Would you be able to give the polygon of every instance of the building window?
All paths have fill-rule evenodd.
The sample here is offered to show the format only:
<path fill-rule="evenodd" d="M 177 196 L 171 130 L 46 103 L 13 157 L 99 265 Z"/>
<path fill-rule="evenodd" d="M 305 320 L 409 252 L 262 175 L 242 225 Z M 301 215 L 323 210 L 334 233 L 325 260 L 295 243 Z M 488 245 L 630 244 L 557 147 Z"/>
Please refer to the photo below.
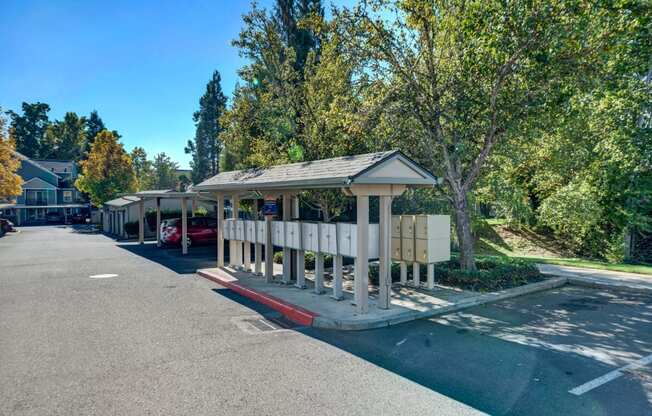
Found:
<path fill-rule="evenodd" d="M 72 191 L 63 191 L 63 198 L 64 202 L 72 202 Z"/>

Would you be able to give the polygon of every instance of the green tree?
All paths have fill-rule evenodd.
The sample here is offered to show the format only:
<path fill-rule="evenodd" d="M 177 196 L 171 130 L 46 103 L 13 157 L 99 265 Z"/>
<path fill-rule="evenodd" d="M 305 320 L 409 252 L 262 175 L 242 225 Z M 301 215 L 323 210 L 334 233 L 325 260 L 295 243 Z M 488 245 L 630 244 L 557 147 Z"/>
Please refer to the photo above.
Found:
<path fill-rule="evenodd" d="M 154 170 L 152 164 L 152 162 L 147 159 L 147 155 L 143 147 L 137 147 L 132 148 L 130 155 L 137 180 L 137 189 L 140 191 L 154 189 L 155 179 Z"/>
<path fill-rule="evenodd" d="M 221 148 L 218 136 L 222 130 L 220 123 L 220 117 L 225 112 L 227 98 L 223 93 L 221 87 L 221 78 L 218 71 L 214 71 L 212 78 L 207 84 L 205 93 L 200 99 L 200 109 L 194 113 L 193 118 L 196 128 L 194 140 L 189 140 L 185 149 L 185 152 L 192 155 L 192 160 L 190 163 L 192 170 L 192 179 L 194 183 L 198 183 L 209 177 L 217 174 L 219 170 L 219 160 Z"/>
<path fill-rule="evenodd" d="M 602 37 L 593 35 L 603 28 L 592 27 L 592 16 L 601 5 L 586 5 L 562 0 L 554 1 L 508 2 L 488 1 L 477 2 L 405 0 L 397 3 L 381 0 L 351 13 L 349 38 L 358 44 L 362 58 L 369 62 L 367 68 L 370 76 L 379 83 L 391 83 L 387 89 L 388 99 L 393 98 L 407 103 L 405 116 L 413 119 L 417 128 L 408 142 L 416 145 L 405 150 L 445 179 L 445 190 L 453 208 L 457 235 L 460 246 L 460 264 L 465 269 L 475 269 L 474 246 L 469 213 L 469 195 L 473 190 L 494 147 L 512 137 L 526 137 L 529 120 L 544 121 L 540 114 L 566 97 L 559 93 L 581 87 L 582 82 L 594 80 L 596 58 L 614 40 L 605 32 Z"/>
<path fill-rule="evenodd" d="M 27 157 L 34 158 L 39 157 L 41 141 L 49 123 L 49 119 L 47 114 L 50 110 L 49 104 L 39 102 L 31 104 L 24 102 L 22 104 L 22 115 L 11 111 L 8 112 L 11 118 L 9 133 L 15 143 L 16 150 Z"/>
<path fill-rule="evenodd" d="M 178 169 L 178 164 L 172 160 L 169 156 L 163 152 L 156 155 L 152 164 L 154 175 L 154 185 L 155 189 L 176 189 L 177 185 L 178 177 L 176 173 Z"/>
<path fill-rule="evenodd" d="M 97 135 L 102 131 L 106 129 L 105 125 L 103 121 L 96 110 L 93 110 L 90 114 L 86 121 L 86 133 L 85 131 L 86 140 L 84 148 L 84 154 L 87 155 L 91 148 Z M 119 138 L 119 134 L 115 136 Z"/>
<path fill-rule="evenodd" d="M 137 181 L 131 159 L 125 149 L 112 132 L 104 130 L 98 134 L 86 160 L 80 161 L 81 173 L 75 184 L 79 190 L 88 194 L 94 206 L 100 206 L 105 202 L 115 198 L 121 194 L 136 191 L 137 187 Z"/>
<path fill-rule="evenodd" d="M 62 121 L 56 121 L 57 128 L 56 130 L 59 136 L 58 145 L 56 153 L 56 159 L 65 160 L 79 160 L 82 155 L 85 142 L 85 117 L 79 117 L 75 112 L 67 112 Z"/>

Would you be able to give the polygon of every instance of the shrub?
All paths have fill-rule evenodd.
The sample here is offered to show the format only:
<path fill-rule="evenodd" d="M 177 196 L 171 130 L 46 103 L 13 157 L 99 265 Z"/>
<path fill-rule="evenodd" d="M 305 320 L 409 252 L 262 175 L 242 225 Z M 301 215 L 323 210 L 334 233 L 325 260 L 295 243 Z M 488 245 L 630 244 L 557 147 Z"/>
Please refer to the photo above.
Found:
<path fill-rule="evenodd" d="M 308 270 L 314 270 L 315 266 L 315 252 L 305 251 L 305 268 Z M 281 264 L 283 263 L 283 252 L 279 251 L 274 253 L 274 257 L 273 259 L 274 263 Z M 333 263 L 333 257 L 328 254 L 324 254 L 324 267 L 332 267 Z"/>
<path fill-rule="evenodd" d="M 138 235 L 139 231 L 139 222 L 137 221 L 133 221 L 129 222 L 124 223 L 124 230 L 127 235 L 130 236 Z"/>
<path fill-rule="evenodd" d="M 543 280 L 543 278 L 535 264 L 524 260 L 504 257 L 483 257 L 475 259 L 478 270 L 474 271 L 461 270 L 457 259 L 453 257 L 449 262 L 435 264 L 435 281 L 440 284 L 466 290 L 481 291 L 494 291 L 501 290 Z M 373 263 L 370 267 L 370 279 L 374 284 L 378 284 L 378 265 Z M 400 263 L 392 263 L 392 281 L 400 281 Z M 427 265 L 420 265 L 420 276 L 422 281 L 427 277 Z M 412 267 L 408 267 L 408 280 L 412 280 Z"/>
<path fill-rule="evenodd" d="M 273 262 L 277 264 L 283 264 L 283 252 L 281 251 L 277 252 L 275 252 L 273 256 Z"/>

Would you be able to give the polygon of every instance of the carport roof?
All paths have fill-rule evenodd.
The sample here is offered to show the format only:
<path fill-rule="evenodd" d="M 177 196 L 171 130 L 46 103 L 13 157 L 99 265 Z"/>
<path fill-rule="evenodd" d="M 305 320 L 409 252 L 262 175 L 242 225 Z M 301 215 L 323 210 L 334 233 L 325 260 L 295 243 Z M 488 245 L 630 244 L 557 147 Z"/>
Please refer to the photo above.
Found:
<path fill-rule="evenodd" d="M 435 186 L 438 182 L 435 176 L 399 151 L 390 151 L 349 156 L 274 166 L 265 169 L 257 168 L 246 170 L 223 172 L 194 186 L 193 190 L 200 191 L 243 190 L 276 189 L 303 189 L 347 187 L 353 184 L 391 184 L 417 186 Z"/>
<path fill-rule="evenodd" d="M 125 196 L 119 197 L 105 202 L 104 205 L 115 207 L 121 207 L 129 205 L 137 202 L 141 199 L 137 198 Z"/>

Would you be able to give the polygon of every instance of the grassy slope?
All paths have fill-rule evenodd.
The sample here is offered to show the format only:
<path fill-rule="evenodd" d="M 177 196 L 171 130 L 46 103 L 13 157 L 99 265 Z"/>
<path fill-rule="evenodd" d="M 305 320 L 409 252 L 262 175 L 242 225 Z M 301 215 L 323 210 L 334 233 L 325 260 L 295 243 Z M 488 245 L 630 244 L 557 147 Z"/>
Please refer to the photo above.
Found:
<path fill-rule="evenodd" d="M 652 266 L 636 264 L 616 264 L 572 257 L 559 243 L 552 238 L 535 233 L 529 230 L 513 230 L 499 221 L 493 221 L 479 231 L 480 237 L 476 247 L 479 255 L 516 257 L 543 263 L 626 272 L 638 273 L 652 275 Z"/>

